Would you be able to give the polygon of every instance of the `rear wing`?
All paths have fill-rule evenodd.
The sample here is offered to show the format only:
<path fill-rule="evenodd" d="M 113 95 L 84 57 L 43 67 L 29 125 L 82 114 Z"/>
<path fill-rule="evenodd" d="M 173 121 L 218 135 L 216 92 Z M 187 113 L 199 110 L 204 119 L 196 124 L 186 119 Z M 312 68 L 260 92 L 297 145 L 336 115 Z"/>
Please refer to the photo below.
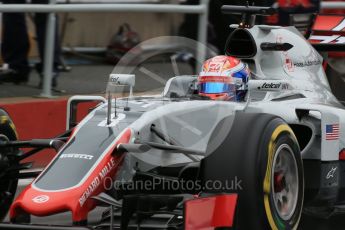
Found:
<path fill-rule="evenodd" d="M 314 26 L 313 24 L 311 36 L 309 38 L 310 43 L 320 52 L 345 52 L 345 15 L 328 15 L 322 14 L 316 16 Z"/>

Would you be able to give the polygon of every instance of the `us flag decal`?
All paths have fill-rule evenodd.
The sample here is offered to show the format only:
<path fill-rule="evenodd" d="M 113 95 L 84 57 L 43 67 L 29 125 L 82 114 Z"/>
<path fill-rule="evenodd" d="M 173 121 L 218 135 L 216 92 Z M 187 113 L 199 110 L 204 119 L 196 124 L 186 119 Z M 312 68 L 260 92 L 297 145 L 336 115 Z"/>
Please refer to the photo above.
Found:
<path fill-rule="evenodd" d="M 330 124 L 326 125 L 326 140 L 338 140 L 339 138 L 339 124 Z"/>

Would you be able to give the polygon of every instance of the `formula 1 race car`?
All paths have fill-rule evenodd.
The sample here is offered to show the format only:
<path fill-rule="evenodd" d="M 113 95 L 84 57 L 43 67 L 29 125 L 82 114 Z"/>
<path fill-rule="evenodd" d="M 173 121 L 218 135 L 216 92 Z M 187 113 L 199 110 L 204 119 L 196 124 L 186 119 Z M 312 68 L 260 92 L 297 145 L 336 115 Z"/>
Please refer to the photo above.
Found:
<path fill-rule="evenodd" d="M 272 14 L 274 10 L 264 7 L 222 6 L 223 13 L 243 14 L 242 21 L 230 35 L 226 48 L 227 55 L 239 58 L 251 68 L 252 76 L 248 83 L 248 91 L 245 102 L 217 101 L 195 96 L 196 76 L 176 76 L 167 81 L 162 95 L 144 96 L 134 96 L 112 99 L 111 89 L 124 85 L 132 88 L 135 83 L 135 75 L 114 72 L 110 75 L 107 92 L 108 98 L 92 96 L 75 96 L 68 101 L 67 132 L 53 139 L 41 139 L 18 141 L 14 126 L 9 117 L 3 110 L 0 115 L 0 166 L 1 170 L 0 199 L 0 217 L 4 218 L 9 209 L 10 223 L 0 223 L 0 229 L 211 229 L 297 229 L 302 212 L 315 216 L 328 216 L 345 211 L 345 108 L 332 93 L 322 66 L 323 59 L 316 49 L 329 50 L 344 50 L 344 39 L 338 39 L 335 43 L 315 43 L 315 48 L 293 27 L 254 25 L 253 16 Z M 39 175 L 32 172 L 21 172 L 32 165 L 19 162 L 44 148 L 54 148 L 58 154 Z M 30 225 L 30 216 L 47 216 L 64 212 L 71 212 L 74 226 Z M 80 123 L 76 122 L 76 106 L 80 101 L 102 101 Z M 88 215 L 96 206 L 109 206 L 104 212 L 98 224 L 91 226 L 88 222 Z M 37 177 L 14 199 L 18 178 Z M 36 147 L 25 154 L 20 149 L 25 147 Z M 344 34 L 343 30 L 333 32 Z"/>

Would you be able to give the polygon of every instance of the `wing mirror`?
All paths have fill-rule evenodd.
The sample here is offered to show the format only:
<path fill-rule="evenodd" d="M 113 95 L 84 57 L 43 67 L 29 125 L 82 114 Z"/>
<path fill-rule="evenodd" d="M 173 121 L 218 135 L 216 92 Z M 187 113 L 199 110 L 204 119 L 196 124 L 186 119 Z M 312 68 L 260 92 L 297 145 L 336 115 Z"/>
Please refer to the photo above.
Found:
<path fill-rule="evenodd" d="M 99 96 L 93 96 L 75 95 L 77 96 L 73 96 L 68 100 L 67 105 L 67 113 L 66 126 L 66 130 L 69 130 L 74 127 L 78 124 L 78 117 L 79 117 L 79 121 L 80 120 L 87 115 L 90 110 L 94 108 L 97 104 L 106 102 L 106 98 Z M 86 106 L 79 108 L 78 109 L 78 105 L 86 103 Z M 77 116 L 79 114 L 83 115 L 82 117 Z M 89 111 L 86 110 L 88 109 Z"/>

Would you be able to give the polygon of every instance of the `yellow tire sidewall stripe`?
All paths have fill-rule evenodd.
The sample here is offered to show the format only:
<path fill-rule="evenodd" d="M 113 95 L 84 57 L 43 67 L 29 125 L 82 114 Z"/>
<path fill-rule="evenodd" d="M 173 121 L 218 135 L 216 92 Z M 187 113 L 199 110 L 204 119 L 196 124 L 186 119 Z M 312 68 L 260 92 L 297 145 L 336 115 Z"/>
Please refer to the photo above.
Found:
<path fill-rule="evenodd" d="M 264 181 L 263 187 L 264 189 L 264 204 L 267 218 L 269 223 L 272 230 L 279 230 L 273 217 L 272 211 L 270 204 L 271 182 L 271 174 L 272 170 L 271 169 L 273 162 L 276 147 L 275 142 L 278 136 L 283 132 L 287 132 L 292 135 L 295 140 L 296 140 L 296 138 L 293 132 L 290 127 L 286 124 L 282 124 L 275 128 L 273 132 L 269 142 L 268 149 L 268 155 L 267 166 Z"/>

